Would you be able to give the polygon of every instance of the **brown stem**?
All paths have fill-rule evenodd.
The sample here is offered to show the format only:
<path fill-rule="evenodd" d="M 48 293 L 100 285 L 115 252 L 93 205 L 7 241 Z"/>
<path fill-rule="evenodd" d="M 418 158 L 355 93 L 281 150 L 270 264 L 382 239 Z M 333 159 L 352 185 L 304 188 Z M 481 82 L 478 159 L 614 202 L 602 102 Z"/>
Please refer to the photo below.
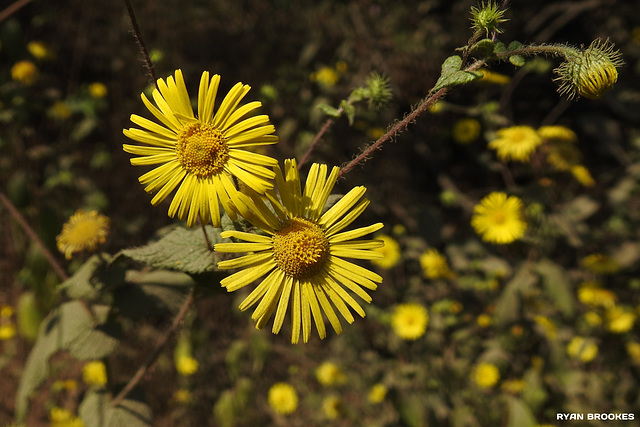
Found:
<path fill-rule="evenodd" d="M 323 136 L 329 129 L 334 123 L 334 119 L 330 118 L 325 122 L 323 126 L 317 134 L 309 147 L 301 159 L 298 164 L 298 170 L 300 170 L 303 165 L 308 159 L 310 155 Z M 339 115 L 344 111 L 342 106 L 337 110 L 337 114 Z"/>
<path fill-rule="evenodd" d="M 57 260 L 45 245 L 33 229 L 13 205 L 9 199 L 0 191 L 0 201 L 20 225 L 24 231 L 33 242 L 36 243 L 45 256 L 55 272 L 62 281 L 68 280 L 68 276 Z"/>
<path fill-rule="evenodd" d="M 194 297 L 195 287 L 194 287 L 174 319 L 170 328 L 156 345 L 155 347 L 143 365 L 138 370 L 116 397 L 112 400 L 111 405 L 115 407 L 135 388 L 145 375 L 153 366 L 164 348 L 167 344 L 169 340 L 180 326 L 186 315 L 194 302 Z"/>
<path fill-rule="evenodd" d="M 32 0 L 18 0 L 0 12 L 0 22 L 1 22 L 6 19 L 18 10 L 30 2 Z"/>
<path fill-rule="evenodd" d="M 147 72 L 147 73 L 153 84 L 157 87 L 157 79 L 154 67 L 147 49 L 141 32 L 132 6 L 129 0 L 124 0 L 132 26 L 133 32 L 134 37 L 141 51 Z"/>

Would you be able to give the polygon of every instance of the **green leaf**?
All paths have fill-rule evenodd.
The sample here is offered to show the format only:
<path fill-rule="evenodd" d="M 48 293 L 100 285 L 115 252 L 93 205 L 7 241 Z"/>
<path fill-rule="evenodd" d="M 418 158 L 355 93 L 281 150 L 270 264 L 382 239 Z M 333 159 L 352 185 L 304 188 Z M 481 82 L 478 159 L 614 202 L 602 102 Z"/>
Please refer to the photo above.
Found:
<path fill-rule="evenodd" d="M 513 55 L 509 56 L 509 62 L 515 66 L 517 67 L 521 67 L 525 65 L 525 60 L 523 56 L 519 55 Z"/>
<path fill-rule="evenodd" d="M 536 419 L 535 418 L 526 404 L 516 397 L 505 395 L 505 398 L 507 402 L 507 410 L 508 416 L 506 424 L 506 427 L 533 427 L 537 425 Z"/>
<path fill-rule="evenodd" d="M 101 290 L 110 286 L 114 286 L 123 282 L 124 278 L 124 270 L 121 266 L 110 264 L 112 258 L 106 254 L 96 254 L 91 257 L 78 269 L 74 275 L 58 286 L 59 290 L 64 291 L 66 295 L 73 299 L 94 300 L 98 298 Z"/>
<path fill-rule="evenodd" d="M 79 407 L 78 412 L 84 422 L 86 427 L 118 427 L 122 426 L 133 427 L 147 427 L 152 426 L 152 412 L 150 407 L 141 400 L 134 398 L 132 394 L 115 407 L 111 405 L 111 399 L 109 394 L 103 390 L 91 390 L 85 397 Z"/>
<path fill-rule="evenodd" d="M 334 118 L 338 118 L 339 117 L 341 113 L 338 109 L 327 104 L 321 103 L 323 104 L 319 104 L 315 107 L 317 108 L 325 114 L 329 116 Z"/>
<path fill-rule="evenodd" d="M 531 266 L 526 262 L 517 272 L 513 278 L 507 283 L 501 295 L 496 303 L 495 318 L 497 323 L 503 325 L 518 319 L 520 310 L 520 296 L 524 291 L 537 282 L 538 278 L 531 270 Z"/>
<path fill-rule="evenodd" d="M 407 426 L 414 427 L 423 427 L 427 425 L 427 422 L 425 418 L 424 403 L 424 397 L 416 394 L 411 394 L 402 396 L 397 403 L 401 419 Z"/>
<path fill-rule="evenodd" d="M 219 257 L 217 253 L 209 250 L 201 228 L 188 229 L 178 226 L 159 240 L 142 247 L 122 250 L 116 256 L 123 256 L 159 269 L 179 270 L 186 273 L 195 274 L 214 271 Z M 208 239 L 212 246 L 225 240 L 220 237 L 220 230 L 210 226 L 205 227 Z"/>
<path fill-rule="evenodd" d="M 355 107 L 351 104 L 346 101 L 347 100 L 342 100 L 340 104 L 344 111 L 347 116 L 350 125 L 354 125 L 353 124 L 355 117 Z"/>
<path fill-rule="evenodd" d="M 495 45 L 494 41 L 490 39 L 486 38 L 478 41 L 471 47 L 471 51 L 478 50 L 482 51 L 482 56 L 488 57 L 492 55 L 494 51 Z"/>
<path fill-rule="evenodd" d="M 446 59 L 443 63 L 441 69 L 441 75 L 432 90 L 434 92 L 446 87 L 449 87 L 467 83 L 483 76 L 481 72 L 468 72 L 460 70 L 462 63 L 462 57 L 455 55 Z"/>
<path fill-rule="evenodd" d="M 535 270 L 542 278 L 542 283 L 546 292 L 565 316 L 572 316 L 575 309 L 575 303 L 569 282 L 563 269 L 558 265 L 548 259 L 542 259 L 536 266 Z"/>

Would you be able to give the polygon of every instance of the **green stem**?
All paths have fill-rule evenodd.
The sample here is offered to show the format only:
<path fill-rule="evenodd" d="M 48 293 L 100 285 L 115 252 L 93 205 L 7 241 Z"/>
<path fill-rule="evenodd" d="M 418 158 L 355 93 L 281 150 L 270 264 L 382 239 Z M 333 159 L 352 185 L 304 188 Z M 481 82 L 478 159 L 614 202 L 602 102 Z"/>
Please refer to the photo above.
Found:
<path fill-rule="evenodd" d="M 534 56 L 542 54 L 550 56 L 568 58 L 581 55 L 581 51 L 574 47 L 563 45 L 530 45 L 507 51 L 495 53 L 495 57 L 499 60 L 507 60 L 511 55 Z"/>

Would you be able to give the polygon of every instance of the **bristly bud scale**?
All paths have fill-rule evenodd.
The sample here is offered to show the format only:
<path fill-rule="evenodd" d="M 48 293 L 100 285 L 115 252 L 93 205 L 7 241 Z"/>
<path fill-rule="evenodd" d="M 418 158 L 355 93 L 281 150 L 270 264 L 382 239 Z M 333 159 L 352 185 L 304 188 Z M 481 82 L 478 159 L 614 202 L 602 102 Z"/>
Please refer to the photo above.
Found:
<path fill-rule="evenodd" d="M 485 32 L 487 37 L 492 33 L 503 33 L 499 26 L 501 23 L 507 21 L 504 17 L 505 10 L 500 9 L 498 5 L 492 1 L 487 2 L 489 3 L 482 3 L 480 7 L 471 7 L 471 13 L 472 29 L 478 32 Z"/>

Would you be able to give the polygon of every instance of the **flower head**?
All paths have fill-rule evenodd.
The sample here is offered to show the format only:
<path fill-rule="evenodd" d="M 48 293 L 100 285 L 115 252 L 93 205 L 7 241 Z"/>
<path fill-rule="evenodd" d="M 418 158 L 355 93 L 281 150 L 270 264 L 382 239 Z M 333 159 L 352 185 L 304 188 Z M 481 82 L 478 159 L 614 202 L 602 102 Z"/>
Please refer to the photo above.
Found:
<path fill-rule="evenodd" d="M 500 372 L 496 366 L 490 363 L 482 362 L 477 365 L 473 371 L 472 378 L 476 384 L 482 388 L 490 388 L 496 385 L 499 380 L 500 376 Z"/>
<path fill-rule="evenodd" d="M 11 76 L 13 80 L 21 83 L 28 86 L 32 85 L 36 80 L 38 76 L 38 69 L 32 62 L 28 61 L 20 61 L 15 63 L 11 69 Z"/>
<path fill-rule="evenodd" d="M 412 303 L 405 303 L 397 306 L 394 310 L 391 319 L 391 325 L 396 335 L 405 340 L 415 340 L 424 335 L 428 325 L 429 319 L 427 310 L 423 305 Z"/>
<path fill-rule="evenodd" d="M 52 407 L 49 413 L 50 427 L 84 427 L 84 422 L 78 417 L 71 412 L 69 410 L 57 407 Z"/>
<path fill-rule="evenodd" d="M 27 49 L 31 54 L 34 58 L 42 60 L 50 58 L 53 56 L 51 51 L 48 46 L 44 43 L 40 41 L 32 41 L 27 44 Z"/>
<path fill-rule="evenodd" d="M 104 386 L 107 382 L 107 374 L 105 364 L 101 361 L 93 361 L 86 363 L 83 367 L 83 379 L 86 384 L 91 385 Z"/>
<path fill-rule="evenodd" d="M 176 368 L 179 373 L 184 376 L 189 376 L 194 374 L 198 370 L 199 364 L 197 360 L 190 356 L 183 356 L 178 357 L 175 363 L 176 364 Z"/>
<path fill-rule="evenodd" d="M 251 87 L 238 82 L 229 92 L 215 111 L 215 102 L 220 80 L 220 75 L 210 76 L 208 71 L 202 74 L 199 89 L 197 118 L 194 114 L 181 70 L 177 70 L 174 75 L 157 81 L 158 88 L 152 92 L 156 107 L 142 93 L 142 100 L 151 113 L 160 121 L 161 125 L 137 115 L 131 115 L 131 121 L 143 129 L 124 129 L 124 135 L 145 145 L 123 145 L 124 151 L 139 156 L 130 160 L 132 165 L 160 165 L 141 176 L 138 180 L 145 186 L 145 191 L 156 194 L 150 202 L 155 206 L 177 189 L 169 207 L 168 216 L 187 220 L 187 225 L 192 227 L 199 216 L 203 224 L 211 221 L 215 227 L 220 227 L 220 204 L 232 219 L 236 218 L 235 212 L 240 201 L 234 179 L 261 194 L 274 186 L 270 181 L 275 176 L 270 167 L 277 165 L 275 159 L 246 150 L 249 148 L 278 142 L 278 136 L 272 135 L 275 130 L 266 114 L 245 118 L 248 114 L 261 106 L 260 101 L 238 106 Z"/>
<path fill-rule="evenodd" d="M 596 253 L 585 256 L 581 261 L 582 266 L 591 272 L 597 274 L 612 274 L 617 272 L 620 270 L 620 266 L 616 260 L 612 257 L 608 255 L 599 253 Z"/>
<path fill-rule="evenodd" d="M 376 383 L 378 384 L 373 385 L 370 390 L 367 396 L 368 401 L 373 404 L 377 404 L 382 402 L 385 398 L 388 390 L 385 385 L 381 383 Z"/>
<path fill-rule="evenodd" d="M 470 118 L 464 118 L 455 122 L 453 129 L 453 138 L 457 143 L 462 144 L 468 144 L 472 142 L 477 139 L 480 134 L 481 130 L 481 126 L 480 122 L 476 119 Z"/>
<path fill-rule="evenodd" d="M 420 256 L 419 260 L 424 276 L 430 279 L 440 279 L 438 278 L 450 279 L 456 275 L 450 270 L 446 259 L 438 250 L 431 248 L 426 251 Z"/>
<path fill-rule="evenodd" d="M 327 361 L 322 363 L 316 370 L 315 374 L 318 381 L 324 386 L 330 386 L 344 383 L 346 381 L 346 377 L 339 367 L 335 364 Z"/>
<path fill-rule="evenodd" d="M 398 243 L 395 239 L 390 236 L 386 235 L 381 235 L 376 237 L 383 242 L 384 246 L 379 248 L 373 249 L 383 255 L 383 257 L 379 259 L 375 259 L 371 260 L 372 264 L 384 269 L 389 269 L 397 265 L 401 258 L 401 252 L 400 247 Z"/>
<path fill-rule="evenodd" d="M 343 411 L 343 402 L 338 396 L 334 395 L 330 395 L 323 399 L 322 408 L 324 413 L 327 418 L 333 420 L 338 419 L 341 415 Z"/>
<path fill-rule="evenodd" d="M 484 32 L 488 37 L 492 32 L 501 33 L 502 31 L 499 27 L 500 23 L 507 21 L 504 17 L 505 10 L 501 10 L 497 4 L 492 1 L 488 1 L 485 5 L 484 1 L 480 7 L 471 7 L 472 21 L 472 29 L 479 32 Z"/>
<path fill-rule="evenodd" d="M 268 403 L 275 412 L 282 415 L 290 414 L 296 410 L 298 405 L 298 397 L 296 391 L 290 384 L 281 382 L 275 384 L 269 389 L 268 396 Z"/>
<path fill-rule="evenodd" d="M 579 336 L 575 336 L 568 344 L 566 349 L 569 356 L 578 359 L 583 362 L 586 363 L 594 359 L 598 352 L 598 346 L 592 341 L 583 337 Z"/>
<path fill-rule="evenodd" d="M 497 138 L 489 142 L 488 147 L 496 150 L 499 158 L 504 161 L 509 160 L 513 160 L 523 162 L 529 161 L 530 156 L 543 141 L 542 139 L 534 129 L 528 126 L 512 126 L 514 127 L 502 128 L 496 132 Z"/>
<path fill-rule="evenodd" d="M 607 311 L 608 328 L 611 332 L 616 333 L 623 333 L 628 332 L 632 328 L 636 318 L 636 315 L 631 311 L 619 306 L 613 306 Z"/>
<path fill-rule="evenodd" d="M 586 187 L 591 187 L 595 185 L 595 181 L 589 171 L 585 166 L 581 165 L 575 165 L 570 168 L 571 173 L 577 181 L 581 184 Z"/>
<path fill-rule="evenodd" d="M 326 66 L 322 66 L 319 70 L 315 72 L 310 75 L 310 79 L 315 82 L 316 82 L 321 86 L 327 87 L 331 87 L 335 85 L 339 80 L 339 76 L 337 72 L 333 68 Z"/>
<path fill-rule="evenodd" d="M 100 82 L 93 82 L 95 83 L 91 83 L 88 87 L 88 90 L 91 97 L 96 98 L 103 98 L 107 95 L 108 91 L 106 85 Z"/>
<path fill-rule="evenodd" d="M 104 243 L 108 234 L 109 228 L 109 218 L 100 214 L 96 211 L 85 212 L 82 210 L 77 210 L 63 226 L 61 233 L 57 237 L 57 246 L 60 251 L 65 254 L 65 259 L 70 259 L 74 253 L 86 250 L 92 251 L 97 249 L 98 245 Z"/>
<path fill-rule="evenodd" d="M 326 315 L 336 333 L 342 333 L 342 328 L 334 307 L 351 324 L 354 320 L 349 307 L 364 318 L 365 312 L 352 296 L 350 291 L 369 303 L 371 298 L 364 289 L 375 290 L 382 280 L 381 276 L 342 258 L 379 259 L 381 254 L 373 250 L 384 245 L 380 240 L 355 240 L 383 228 L 381 223 L 343 232 L 365 209 L 370 202 L 364 197 L 365 187 L 355 187 L 330 208 L 323 211 L 338 176 L 339 168 L 334 167 L 327 177 L 327 165 L 312 164 L 303 190 L 295 160 L 285 160 L 284 173 L 276 166 L 276 178 L 279 195 L 273 190 L 266 192 L 269 208 L 261 198 L 254 195 L 242 205 L 248 208 L 242 212 L 243 217 L 267 234 L 261 235 L 237 231 L 224 231 L 220 236 L 239 239 L 248 243 L 220 243 L 215 245 L 215 250 L 221 252 L 251 252 L 242 257 L 217 263 L 219 269 L 244 269 L 223 279 L 220 284 L 230 292 L 248 285 L 263 276 L 267 276 L 240 305 L 241 311 L 259 303 L 252 316 L 260 330 L 275 311 L 275 317 L 272 332 L 278 334 L 291 301 L 292 343 L 297 343 L 302 329 L 304 343 L 309 341 L 312 317 L 320 337 L 325 339 L 326 333 L 322 311 Z"/>
<path fill-rule="evenodd" d="M 2 324 L 0 324 L 0 341 L 2 341 L 9 340 L 15 336 L 17 332 L 15 326 L 12 322 L 2 322 Z"/>
<path fill-rule="evenodd" d="M 523 218 L 522 210 L 523 205 L 520 199 L 514 196 L 508 196 L 504 193 L 500 192 L 493 192 L 481 200 L 481 202 L 474 207 L 474 214 L 471 220 L 471 224 L 477 233 L 481 235 L 483 240 L 494 243 L 501 244 L 509 243 L 523 236 L 526 229 L 526 224 Z"/>

